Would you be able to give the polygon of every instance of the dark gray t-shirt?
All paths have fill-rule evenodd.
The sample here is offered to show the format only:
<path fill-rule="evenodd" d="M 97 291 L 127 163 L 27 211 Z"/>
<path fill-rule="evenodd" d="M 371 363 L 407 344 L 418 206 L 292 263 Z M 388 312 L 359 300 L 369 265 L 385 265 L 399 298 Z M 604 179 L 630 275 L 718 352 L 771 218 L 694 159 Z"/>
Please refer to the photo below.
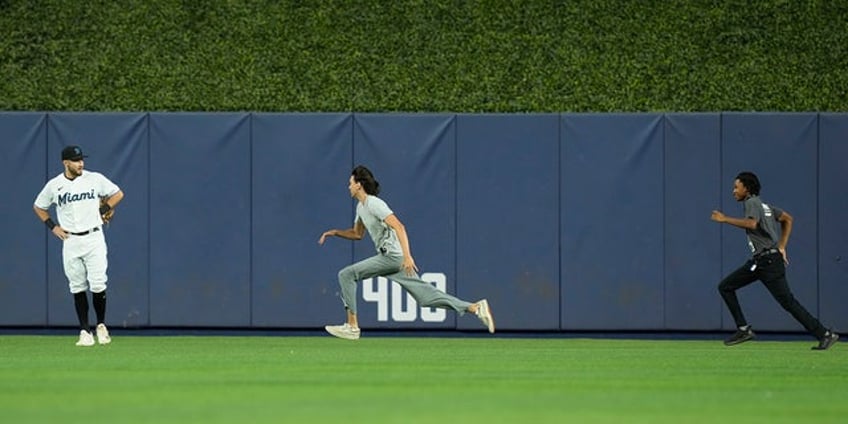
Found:
<path fill-rule="evenodd" d="M 765 250 L 777 247 L 779 239 L 779 226 L 778 218 L 783 214 L 783 210 L 777 207 L 766 204 L 761 200 L 759 196 L 751 196 L 743 201 L 745 217 L 757 220 L 758 224 L 755 230 L 746 230 L 748 241 L 752 254 L 758 254 Z"/>

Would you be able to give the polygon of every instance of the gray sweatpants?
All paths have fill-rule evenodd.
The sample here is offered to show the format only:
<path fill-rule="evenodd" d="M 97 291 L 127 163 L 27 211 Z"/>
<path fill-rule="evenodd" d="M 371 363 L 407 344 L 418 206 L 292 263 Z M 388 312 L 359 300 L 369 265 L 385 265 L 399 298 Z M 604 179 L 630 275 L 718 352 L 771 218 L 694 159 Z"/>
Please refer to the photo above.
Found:
<path fill-rule="evenodd" d="M 381 276 L 396 282 L 409 292 L 419 305 L 423 307 L 432 307 L 444 309 L 454 309 L 460 316 L 464 314 L 471 303 L 462 300 L 438 290 L 432 285 L 424 281 L 415 273 L 408 275 L 401 269 L 403 258 L 399 256 L 387 256 L 379 254 L 348 266 L 339 271 L 338 275 L 343 305 L 356 315 L 357 309 L 357 283 L 364 279 Z"/>

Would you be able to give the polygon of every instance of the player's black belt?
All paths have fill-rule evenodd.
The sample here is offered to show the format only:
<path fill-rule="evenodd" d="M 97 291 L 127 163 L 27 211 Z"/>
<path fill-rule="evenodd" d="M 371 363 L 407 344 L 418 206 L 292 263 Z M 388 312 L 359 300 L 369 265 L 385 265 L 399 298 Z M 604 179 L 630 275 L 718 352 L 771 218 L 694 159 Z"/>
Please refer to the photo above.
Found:
<path fill-rule="evenodd" d="M 75 236 L 84 236 L 89 234 L 92 233 L 100 231 L 100 227 L 96 227 L 92 229 L 87 231 L 76 233 L 72 232 L 68 233 Z"/>
<path fill-rule="evenodd" d="M 775 248 L 770 248 L 772 249 L 768 249 L 764 250 L 757 254 L 753 255 L 754 260 L 755 259 L 772 254 L 779 253 L 779 250 Z"/>

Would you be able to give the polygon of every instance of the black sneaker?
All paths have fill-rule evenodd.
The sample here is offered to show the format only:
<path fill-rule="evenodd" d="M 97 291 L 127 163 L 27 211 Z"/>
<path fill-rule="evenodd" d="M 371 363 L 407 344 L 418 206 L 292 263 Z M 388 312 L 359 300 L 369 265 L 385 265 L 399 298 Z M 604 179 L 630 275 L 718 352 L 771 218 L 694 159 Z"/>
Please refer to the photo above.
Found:
<path fill-rule="evenodd" d="M 819 345 L 815 346 L 810 349 L 814 350 L 828 350 L 839 338 L 839 336 L 836 332 L 828 331 L 824 337 L 820 340 Z"/>
<path fill-rule="evenodd" d="M 737 330 L 734 335 L 724 341 L 725 346 L 731 346 L 743 343 L 750 340 L 755 338 L 755 334 L 749 326 L 746 330 Z"/>

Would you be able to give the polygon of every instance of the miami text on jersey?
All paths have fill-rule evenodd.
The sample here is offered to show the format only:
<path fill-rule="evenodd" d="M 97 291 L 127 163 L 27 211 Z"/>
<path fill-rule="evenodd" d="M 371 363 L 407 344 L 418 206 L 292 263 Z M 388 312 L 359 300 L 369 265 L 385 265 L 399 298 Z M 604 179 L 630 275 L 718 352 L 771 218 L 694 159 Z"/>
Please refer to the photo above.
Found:
<path fill-rule="evenodd" d="M 76 193 L 72 194 L 68 192 L 58 196 L 58 205 L 61 206 L 65 204 L 81 200 L 85 200 L 89 199 L 92 200 L 96 199 L 94 188 L 89 191 L 91 192 Z"/>

